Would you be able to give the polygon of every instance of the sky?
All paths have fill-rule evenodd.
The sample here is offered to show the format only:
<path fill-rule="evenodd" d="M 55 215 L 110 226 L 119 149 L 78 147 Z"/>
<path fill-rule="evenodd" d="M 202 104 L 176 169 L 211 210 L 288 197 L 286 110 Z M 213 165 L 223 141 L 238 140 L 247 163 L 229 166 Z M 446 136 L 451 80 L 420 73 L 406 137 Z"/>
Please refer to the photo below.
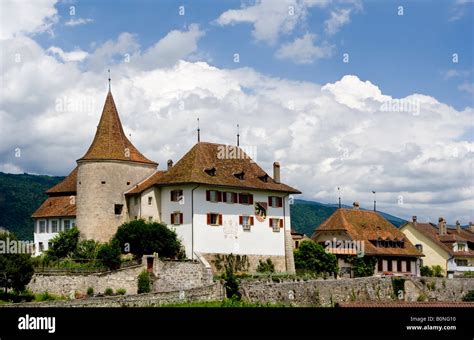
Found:
<path fill-rule="evenodd" d="M 282 181 L 301 190 L 300 198 L 337 204 L 339 187 L 343 203 L 360 202 L 362 207 L 371 208 L 375 190 L 378 209 L 406 219 L 416 214 L 419 221 L 436 222 L 441 215 L 452 225 L 457 219 L 463 224 L 474 221 L 473 172 L 474 95 L 473 34 L 474 3 L 468 0 L 438 1 L 276 0 L 238 1 L 110 1 L 4 0 L 0 2 L 0 172 L 68 175 L 92 141 L 108 88 L 108 68 L 111 73 L 111 87 L 125 131 L 141 152 L 164 168 L 168 159 L 179 160 L 195 143 L 197 117 L 201 124 L 202 141 L 235 144 L 236 124 L 240 125 L 241 145 L 255 150 L 254 159 L 271 175 L 273 161 L 279 161 L 282 167 Z"/>

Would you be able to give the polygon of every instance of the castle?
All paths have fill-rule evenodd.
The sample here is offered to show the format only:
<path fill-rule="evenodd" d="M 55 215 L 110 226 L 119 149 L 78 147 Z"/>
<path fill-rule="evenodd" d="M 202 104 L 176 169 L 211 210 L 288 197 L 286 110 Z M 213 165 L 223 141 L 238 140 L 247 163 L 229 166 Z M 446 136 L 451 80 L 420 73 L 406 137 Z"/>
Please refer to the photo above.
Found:
<path fill-rule="evenodd" d="M 77 166 L 64 180 L 47 191 L 48 199 L 33 213 L 35 254 L 39 255 L 50 247 L 50 240 L 59 233 L 75 226 L 79 229 L 81 238 L 107 242 L 122 223 L 135 219 L 162 222 L 175 231 L 184 246 L 187 258 L 194 259 L 201 255 L 211 263 L 219 254 L 239 254 L 248 256 L 250 266 L 248 270 L 255 270 L 260 260 L 271 259 L 277 271 L 294 273 L 294 266 L 290 214 L 290 195 L 301 193 L 297 190 L 280 182 L 280 166 L 278 162 L 273 163 L 273 176 L 271 177 L 238 147 L 198 141 L 175 165 L 169 159 L 166 170 L 159 170 L 157 163 L 145 157 L 130 141 L 125 135 L 112 94 L 109 89 L 94 139 L 84 156 L 77 160 Z"/>

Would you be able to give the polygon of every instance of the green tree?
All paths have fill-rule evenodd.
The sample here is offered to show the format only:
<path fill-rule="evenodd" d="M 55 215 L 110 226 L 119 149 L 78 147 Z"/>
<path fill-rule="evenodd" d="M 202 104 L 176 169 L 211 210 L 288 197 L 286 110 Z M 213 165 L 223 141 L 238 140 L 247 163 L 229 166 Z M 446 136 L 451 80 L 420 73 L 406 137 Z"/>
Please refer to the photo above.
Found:
<path fill-rule="evenodd" d="M 432 265 L 433 275 L 436 277 L 444 277 L 443 272 L 443 268 L 439 265 L 434 265 L 433 267 Z"/>
<path fill-rule="evenodd" d="M 79 230 L 75 227 L 65 231 L 61 232 L 51 240 L 51 247 L 47 250 L 46 254 L 50 257 L 55 258 L 64 258 L 68 256 L 73 254 L 77 247 L 79 239 Z"/>
<path fill-rule="evenodd" d="M 355 277 L 362 277 L 371 276 L 374 274 L 375 266 L 378 260 L 374 257 L 366 256 L 360 257 L 354 256 L 346 257 L 346 261 L 352 265 L 352 270 Z"/>
<path fill-rule="evenodd" d="M 314 242 L 310 240 L 306 240 L 301 242 L 300 246 L 294 251 L 295 266 L 299 269 L 303 269 L 313 271 L 317 273 L 336 273 L 338 269 L 337 259 L 335 255 L 327 252 L 325 250 L 321 245 Z"/>
<path fill-rule="evenodd" d="M 145 254 L 149 254 L 158 253 L 161 258 L 180 258 L 184 257 L 181 244 L 177 237 L 176 233 L 163 224 L 155 222 L 146 222 L 141 219 L 128 222 L 121 225 L 118 229 L 114 237 L 118 242 L 123 253 L 131 252 L 136 258 L 140 258 Z"/>
<path fill-rule="evenodd" d="M 264 273 L 271 273 L 275 272 L 275 268 L 273 263 L 271 259 L 269 258 L 268 257 L 266 261 L 259 260 L 259 264 L 256 269 L 257 272 Z"/>
<path fill-rule="evenodd" d="M 100 247 L 100 243 L 94 240 L 82 240 L 77 243 L 77 246 L 73 253 L 73 257 L 76 259 L 89 260 L 93 260 L 97 258 L 98 251 Z"/>
<path fill-rule="evenodd" d="M 421 276 L 426 277 L 432 277 L 433 275 L 433 270 L 428 266 L 423 266 L 420 268 L 420 272 Z"/>
<path fill-rule="evenodd" d="M 101 261 L 103 265 L 112 270 L 120 268 L 121 262 L 120 256 L 121 254 L 120 248 L 118 242 L 115 240 L 111 240 L 111 241 L 100 246 L 97 255 L 97 259 Z"/>
<path fill-rule="evenodd" d="M 138 279 L 138 294 L 151 292 L 150 291 L 151 289 L 151 283 L 150 274 L 145 270 L 144 270 L 139 274 Z"/>
<path fill-rule="evenodd" d="M 20 253 L 2 253 L 0 256 L 0 286 L 6 289 L 12 288 L 17 292 L 21 292 L 29 282 L 34 272 L 30 254 Z M 0 232 L 0 240 L 6 247 L 8 239 L 11 241 L 18 241 L 15 235 L 11 233 Z"/>

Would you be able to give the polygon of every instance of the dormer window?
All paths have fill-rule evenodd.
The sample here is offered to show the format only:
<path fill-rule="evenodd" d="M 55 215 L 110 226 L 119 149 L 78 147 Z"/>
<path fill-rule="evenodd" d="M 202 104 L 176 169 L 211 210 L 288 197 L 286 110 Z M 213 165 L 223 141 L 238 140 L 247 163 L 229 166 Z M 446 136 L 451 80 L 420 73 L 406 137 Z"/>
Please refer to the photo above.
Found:
<path fill-rule="evenodd" d="M 258 179 L 265 183 L 268 182 L 269 176 L 266 174 L 265 174 L 261 176 L 258 176 Z"/>
<path fill-rule="evenodd" d="M 207 175 L 212 176 L 216 176 L 216 168 L 214 167 L 206 169 L 204 171 Z"/>
<path fill-rule="evenodd" d="M 244 180 L 245 173 L 242 171 L 238 173 L 235 173 L 234 175 L 235 177 L 240 180 Z"/>

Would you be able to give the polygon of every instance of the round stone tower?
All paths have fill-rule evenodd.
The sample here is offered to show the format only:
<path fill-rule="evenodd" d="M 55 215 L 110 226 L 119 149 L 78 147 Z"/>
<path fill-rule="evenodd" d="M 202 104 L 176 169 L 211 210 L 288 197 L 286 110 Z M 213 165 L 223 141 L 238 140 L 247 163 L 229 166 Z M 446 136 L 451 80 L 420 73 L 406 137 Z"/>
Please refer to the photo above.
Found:
<path fill-rule="evenodd" d="M 156 171 L 157 163 L 149 160 L 137 150 L 125 135 L 111 92 L 109 90 L 93 142 L 84 156 L 78 160 L 76 211 L 76 223 L 82 239 L 92 239 L 102 242 L 108 242 L 120 225 L 128 220 L 128 210 L 124 193 L 138 183 Z"/>

